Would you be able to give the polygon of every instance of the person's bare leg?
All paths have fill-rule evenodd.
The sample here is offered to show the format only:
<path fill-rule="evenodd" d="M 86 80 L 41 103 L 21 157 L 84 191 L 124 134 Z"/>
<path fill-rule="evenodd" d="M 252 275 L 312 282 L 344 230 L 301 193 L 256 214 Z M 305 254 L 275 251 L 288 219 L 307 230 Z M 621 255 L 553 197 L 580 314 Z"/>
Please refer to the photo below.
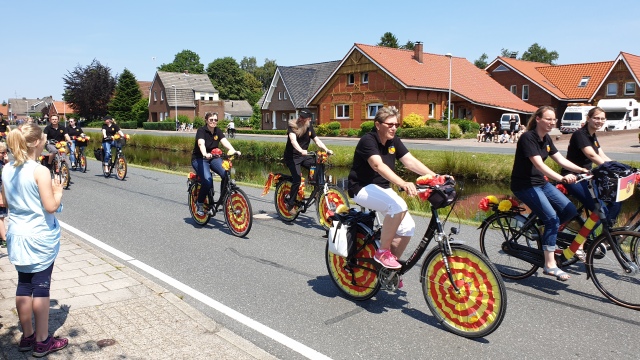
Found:
<path fill-rule="evenodd" d="M 50 306 L 50 297 L 34 297 L 33 300 L 33 312 L 35 316 L 36 337 L 36 341 L 41 342 L 45 341 L 49 335 L 48 326 Z"/>
<path fill-rule="evenodd" d="M 34 332 L 32 321 L 33 307 L 33 301 L 32 297 L 28 296 L 16 296 L 16 307 L 18 314 L 19 319 L 23 332 L 23 336 L 27 337 L 31 336 Z"/>
<path fill-rule="evenodd" d="M 396 236 L 393 240 L 391 246 L 391 250 L 392 254 L 396 256 L 399 260 L 400 259 L 406 248 L 411 238 L 411 236 Z"/>
<path fill-rule="evenodd" d="M 392 242 L 396 236 L 396 232 L 406 213 L 407 212 L 402 212 L 392 216 L 390 215 L 386 215 L 383 221 L 383 226 L 382 228 L 380 241 L 381 243 L 381 249 L 391 249 Z"/>

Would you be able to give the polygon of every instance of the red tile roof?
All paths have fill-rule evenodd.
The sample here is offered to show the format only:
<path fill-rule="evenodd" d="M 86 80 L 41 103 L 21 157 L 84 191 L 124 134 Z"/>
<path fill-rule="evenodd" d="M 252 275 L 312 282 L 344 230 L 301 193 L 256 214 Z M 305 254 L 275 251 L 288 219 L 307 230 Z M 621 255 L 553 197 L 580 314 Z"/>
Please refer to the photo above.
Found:
<path fill-rule="evenodd" d="M 8 116 L 8 105 L 0 105 L 0 114 L 1 114 L 6 117 Z"/>
<path fill-rule="evenodd" d="M 563 65 L 548 65 L 544 67 L 539 67 L 538 71 L 552 83 L 560 89 L 567 99 L 589 99 L 594 93 L 606 75 L 613 65 L 613 61 L 605 61 L 607 62 L 586 63 Z M 587 76 L 591 77 L 585 87 L 578 87 L 583 77 Z"/>
<path fill-rule="evenodd" d="M 635 55 L 623 52 L 621 52 L 621 56 L 624 58 L 628 65 L 632 73 L 636 80 L 636 82 L 640 82 L 640 56 Z"/>
<path fill-rule="evenodd" d="M 354 48 L 360 51 L 383 70 L 407 88 L 430 89 L 448 91 L 449 87 L 449 69 L 450 61 L 447 56 L 427 53 L 423 53 L 423 62 L 419 63 L 414 58 L 414 51 L 359 44 L 355 44 Z M 535 111 L 535 107 L 523 101 L 490 77 L 487 73 L 464 58 L 458 57 L 451 57 L 451 87 L 453 93 L 473 103 L 486 106 L 521 112 L 531 113 Z"/>
<path fill-rule="evenodd" d="M 69 114 L 74 112 L 70 105 L 72 104 L 68 103 L 67 103 L 63 101 L 53 101 L 53 105 L 55 109 L 58 114 Z"/>
<path fill-rule="evenodd" d="M 561 99 L 568 98 L 565 94 L 539 71 L 540 68 L 553 66 L 546 63 L 533 62 L 506 57 L 498 57 L 497 60 L 506 64 L 510 67 L 540 86 L 556 97 Z"/>

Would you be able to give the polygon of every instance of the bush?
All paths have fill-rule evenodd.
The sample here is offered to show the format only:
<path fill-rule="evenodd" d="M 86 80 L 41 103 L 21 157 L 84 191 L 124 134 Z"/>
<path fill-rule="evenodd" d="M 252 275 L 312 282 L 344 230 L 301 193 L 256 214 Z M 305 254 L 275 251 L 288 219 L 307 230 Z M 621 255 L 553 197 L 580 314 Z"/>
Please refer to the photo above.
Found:
<path fill-rule="evenodd" d="M 327 135 L 332 136 L 336 137 L 339 136 L 340 136 L 340 129 L 335 129 L 337 130 L 329 130 L 329 134 Z"/>
<path fill-rule="evenodd" d="M 328 124 L 321 124 L 316 127 L 315 126 L 315 131 L 318 136 L 327 136 L 330 130 L 328 126 Z"/>
<path fill-rule="evenodd" d="M 415 113 L 412 113 L 407 116 L 405 116 L 402 120 L 402 128 L 415 128 L 424 126 L 424 117 L 420 115 Z"/>
<path fill-rule="evenodd" d="M 361 124 L 359 135 L 362 136 L 367 133 L 371 131 L 374 127 L 374 121 L 366 121 Z"/>
<path fill-rule="evenodd" d="M 197 129 L 205 125 L 205 122 L 203 118 L 198 116 L 197 116 L 193 119 L 194 129 Z"/>
<path fill-rule="evenodd" d="M 434 119 L 430 119 L 426 121 L 425 125 L 427 126 L 431 126 L 435 124 L 440 124 L 441 122 L 440 120 Z"/>
<path fill-rule="evenodd" d="M 450 124 L 457 124 L 460 128 L 463 133 L 470 133 L 468 132 L 474 133 L 474 134 L 478 132 L 479 128 L 479 124 L 476 123 L 472 121 L 464 119 L 452 119 Z"/>
<path fill-rule="evenodd" d="M 121 129 L 137 129 L 137 121 L 133 120 L 134 121 L 119 121 L 118 124 Z"/>
<path fill-rule="evenodd" d="M 146 130 L 160 130 L 171 131 L 175 131 L 175 123 L 174 119 L 169 121 L 157 122 L 144 122 L 142 127 Z"/>
<path fill-rule="evenodd" d="M 429 126 L 417 128 L 412 128 L 398 129 L 397 134 L 399 137 L 406 138 L 436 138 L 447 139 L 447 127 L 439 122 Z M 462 135 L 460 128 L 457 124 L 451 124 L 451 129 L 450 138 L 460 138 Z"/>
<path fill-rule="evenodd" d="M 359 135 L 359 131 L 355 129 L 347 129 L 347 136 L 352 137 L 357 137 Z"/>
<path fill-rule="evenodd" d="M 340 122 L 336 121 L 334 121 L 327 124 L 328 129 L 333 130 L 340 130 L 341 126 Z"/>

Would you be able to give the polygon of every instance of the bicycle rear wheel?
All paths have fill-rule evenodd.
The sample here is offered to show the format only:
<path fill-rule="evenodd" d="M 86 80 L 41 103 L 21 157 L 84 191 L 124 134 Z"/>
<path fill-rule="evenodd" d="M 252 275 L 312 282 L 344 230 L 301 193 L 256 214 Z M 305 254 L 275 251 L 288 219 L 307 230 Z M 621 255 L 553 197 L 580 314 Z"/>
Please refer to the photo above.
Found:
<path fill-rule="evenodd" d="M 287 201 L 286 197 L 289 195 L 292 185 L 290 181 L 284 181 L 280 180 L 276 186 L 276 190 L 274 196 L 274 201 L 276 209 L 277 214 L 283 221 L 290 222 L 294 221 L 298 216 L 300 212 L 289 212 L 286 205 Z"/>
<path fill-rule="evenodd" d="M 203 216 L 198 216 L 197 212 L 197 208 L 196 204 L 201 185 L 200 183 L 194 182 L 189 185 L 188 192 L 188 200 L 189 210 L 192 218 L 196 224 L 202 226 L 206 225 L 209 221 L 211 216 L 207 210 L 209 206 L 209 197 L 206 197 L 204 202 L 205 212 Z"/>
<path fill-rule="evenodd" d="M 242 237 L 246 236 L 249 232 L 251 230 L 253 217 L 251 205 L 245 192 L 238 188 L 236 189 L 232 189 L 225 199 L 224 212 L 225 220 L 230 230 L 235 236 Z"/>
<path fill-rule="evenodd" d="M 640 239 L 640 232 L 622 230 L 610 232 L 615 244 L 611 244 L 605 234 L 598 237 L 589 249 L 587 256 L 587 271 L 597 289 L 606 297 L 613 302 L 624 307 L 640 310 L 640 271 L 638 271 L 638 243 Z M 623 259 L 633 269 L 630 273 L 624 269 L 612 250 L 612 246 L 617 247 Z"/>
<path fill-rule="evenodd" d="M 503 213 L 495 216 L 483 225 L 480 235 L 480 248 L 482 252 L 495 266 L 501 275 L 506 278 L 519 280 L 530 276 L 538 270 L 538 266 L 532 264 L 526 261 L 510 255 L 503 250 L 503 246 L 517 233 L 521 231 L 522 227 L 526 221 L 525 217 L 519 214 Z M 516 244 L 542 250 L 541 237 L 538 229 L 533 225 L 515 241 Z"/>
<path fill-rule="evenodd" d="M 116 178 L 120 180 L 124 180 L 127 174 L 127 163 L 125 158 L 123 154 L 119 153 L 117 156 L 115 166 L 115 170 Z"/>
<path fill-rule="evenodd" d="M 332 223 L 329 217 L 329 212 L 335 212 L 338 206 L 343 204 L 349 207 L 349 203 L 348 196 L 340 189 L 337 186 L 329 185 L 327 193 L 320 193 L 319 200 L 316 206 L 317 216 L 320 224 L 326 231 L 330 228 Z"/>
<path fill-rule="evenodd" d="M 456 292 L 451 281 L 443 259 L 442 253 L 439 248 L 434 248 L 426 257 L 423 265 L 421 278 L 424 296 L 428 306 L 433 314 L 447 330 L 462 337 L 473 338 L 483 337 L 493 332 L 499 327 L 505 316 L 507 307 L 507 295 L 504 283 L 496 267 L 492 264 L 477 250 L 465 245 L 457 244 L 451 244 L 452 253 L 447 259 L 452 278 L 460 291 Z"/>
<path fill-rule="evenodd" d="M 380 289 L 380 284 L 378 280 L 378 272 L 374 263 L 373 257 L 376 250 L 375 242 L 365 242 L 365 235 L 359 231 L 357 234 L 357 238 L 353 245 L 357 249 L 354 257 L 350 259 L 337 255 L 329 251 L 328 242 L 325 251 L 326 264 L 330 278 L 344 296 L 352 300 L 361 301 L 367 300 L 377 294 Z"/>

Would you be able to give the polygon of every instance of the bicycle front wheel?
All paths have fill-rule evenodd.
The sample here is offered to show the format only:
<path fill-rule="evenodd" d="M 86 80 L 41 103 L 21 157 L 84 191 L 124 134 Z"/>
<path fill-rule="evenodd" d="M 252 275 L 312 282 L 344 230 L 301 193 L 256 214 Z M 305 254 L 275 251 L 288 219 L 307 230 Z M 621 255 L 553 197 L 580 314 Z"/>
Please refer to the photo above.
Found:
<path fill-rule="evenodd" d="M 81 153 L 77 160 L 79 166 L 79 170 L 84 173 L 86 172 L 87 168 L 87 160 L 85 155 L 83 154 L 85 153 Z"/>
<path fill-rule="evenodd" d="M 276 190 L 274 196 L 274 201 L 276 209 L 277 214 L 283 221 L 290 222 L 294 221 L 298 216 L 299 212 L 289 212 L 286 205 L 287 203 L 287 195 L 289 195 L 292 185 L 290 181 L 279 181 L 276 186 Z"/>
<path fill-rule="evenodd" d="M 124 180 L 127 174 L 127 163 L 125 158 L 123 154 L 118 154 L 116 160 L 115 167 L 116 173 L 115 171 L 116 177 L 116 178 L 120 180 Z"/>
<path fill-rule="evenodd" d="M 62 161 L 60 164 L 60 179 L 62 186 L 64 189 L 68 189 L 70 185 L 70 173 L 68 165 L 66 162 Z"/>
<path fill-rule="evenodd" d="M 224 213 L 226 222 L 230 230 L 235 236 L 242 237 L 246 236 L 251 229 L 252 223 L 252 209 L 248 198 L 245 192 L 239 188 L 237 189 L 232 189 L 225 199 L 225 211 Z"/>
<path fill-rule="evenodd" d="M 640 232 L 622 230 L 609 233 L 614 241 L 612 245 L 605 233 L 601 235 L 590 247 L 587 256 L 587 271 L 597 289 L 606 297 L 613 302 L 624 307 L 640 310 L 640 271 L 638 271 L 638 243 L 640 239 Z M 613 252 L 613 245 L 617 248 L 623 260 L 631 270 L 630 272 L 624 269 L 622 264 Z"/>
<path fill-rule="evenodd" d="M 376 249 L 374 242 L 365 242 L 365 235 L 358 231 L 356 240 L 352 246 L 356 246 L 356 253 L 354 257 L 349 259 L 335 254 L 329 251 L 328 241 L 325 251 L 326 263 L 330 278 L 343 295 L 352 300 L 361 301 L 367 300 L 374 296 L 380 289 L 380 284 L 378 280 L 378 273 L 373 259 Z"/>
<path fill-rule="evenodd" d="M 343 204 L 349 207 L 349 203 L 348 196 L 340 189 L 337 186 L 329 185 L 326 193 L 321 193 L 316 207 L 318 220 L 321 226 L 326 230 L 330 228 L 332 224 L 330 217 L 330 212 L 335 212 L 338 206 Z"/>
<path fill-rule="evenodd" d="M 532 264 L 524 260 L 512 256 L 506 252 L 503 247 L 508 245 L 506 242 L 511 240 L 514 236 L 522 231 L 522 227 L 526 221 L 525 217 L 519 214 L 504 213 L 493 216 L 493 218 L 485 223 L 481 230 L 480 237 L 480 248 L 482 252 L 495 266 L 503 277 L 516 280 L 523 279 L 532 275 L 538 270 L 538 266 Z M 537 249 L 542 249 L 541 236 L 538 229 L 533 225 L 525 232 L 519 235 L 513 242 L 518 245 L 525 246 Z"/>
<path fill-rule="evenodd" d="M 492 264 L 478 251 L 468 246 L 459 244 L 451 244 L 452 255 L 447 257 L 450 274 L 447 270 L 440 248 L 435 248 L 427 255 L 422 270 L 422 277 L 423 293 L 428 306 L 433 314 L 447 330 L 462 337 L 473 338 L 483 337 L 490 334 L 498 328 L 505 317 L 507 306 L 507 295 L 504 283 L 496 267 Z M 458 291 L 454 288 L 451 277 Z"/>

